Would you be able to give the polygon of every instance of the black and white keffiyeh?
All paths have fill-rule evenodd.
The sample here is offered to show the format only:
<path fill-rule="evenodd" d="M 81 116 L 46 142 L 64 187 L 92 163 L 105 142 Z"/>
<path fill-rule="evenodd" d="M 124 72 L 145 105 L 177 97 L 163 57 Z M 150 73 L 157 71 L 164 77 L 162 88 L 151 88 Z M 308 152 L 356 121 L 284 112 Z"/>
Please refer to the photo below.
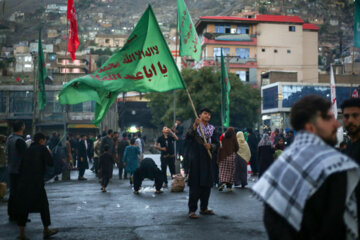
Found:
<path fill-rule="evenodd" d="M 357 210 L 356 196 L 354 192 L 360 178 L 360 170 L 357 164 L 351 159 L 328 145 L 319 137 L 308 132 L 302 131 L 297 134 L 292 144 L 280 156 L 252 188 L 256 195 L 259 197 L 281 216 L 298 231 L 300 230 L 306 201 L 317 191 L 328 177 L 333 173 L 347 171 L 347 188 L 344 217 L 344 221 L 347 229 L 347 240 L 354 239 L 358 239 Z"/>

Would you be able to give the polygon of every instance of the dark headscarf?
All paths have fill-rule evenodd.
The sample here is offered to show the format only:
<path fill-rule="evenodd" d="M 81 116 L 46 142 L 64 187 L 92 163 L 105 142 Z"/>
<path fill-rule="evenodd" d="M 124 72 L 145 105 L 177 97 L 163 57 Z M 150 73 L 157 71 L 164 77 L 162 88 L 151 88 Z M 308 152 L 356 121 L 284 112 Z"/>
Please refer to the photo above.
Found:
<path fill-rule="evenodd" d="M 228 156 L 232 154 L 237 152 L 239 148 L 238 142 L 237 141 L 235 132 L 234 128 L 230 127 L 229 127 L 225 133 L 223 138 L 222 141 L 222 145 L 218 153 L 218 162 L 219 162 L 223 160 Z"/>

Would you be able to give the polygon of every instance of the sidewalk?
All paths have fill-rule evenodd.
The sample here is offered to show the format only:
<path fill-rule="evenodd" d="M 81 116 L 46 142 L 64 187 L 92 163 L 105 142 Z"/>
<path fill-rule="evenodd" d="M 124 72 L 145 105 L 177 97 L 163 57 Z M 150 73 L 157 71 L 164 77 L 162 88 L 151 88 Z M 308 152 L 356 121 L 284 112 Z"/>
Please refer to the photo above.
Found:
<path fill-rule="evenodd" d="M 51 239 L 67 240 L 114 239 L 118 240 L 149 239 L 235 239 L 258 240 L 267 239 L 262 221 L 263 208 L 261 203 L 252 197 L 248 189 L 236 189 L 232 192 L 219 192 L 213 187 L 209 205 L 215 212 L 216 216 L 202 216 L 197 220 L 188 219 L 187 214 L 188 188 L 182 193 L 171 193 L 169 189 L 165 189 L 163 194 L 155 195 L 150 181 L 144 181 L 142 190 L 140 195 L 134 195 L 127 180 L 118 180 L 117 169 L 114 169 L 114 175 L 107 189 L 108 193 L 102 193 L 95 177 L 91 171 L 86 171 L 87 181 L 81 181 L 73 180 L 65 182 L 60 181 L 47 184 L 46 188 L 49 200 L 52 223 L 52 227 L 59 228 L 59 233 Z M 18 233 L 17 225 L 8 223 L 6 203 L 0 203 L 0 240 L 16 239 Z M 31 223 L 27 223 L 27 231 L 29 239 L 42 239 L 42 226 L 39 213 L 30 214 Z M 159 155 L 145 155 L 151 157 L 159 164 Z M 72 172 L 71 179 L 77 179 L 77 172 Z"/>

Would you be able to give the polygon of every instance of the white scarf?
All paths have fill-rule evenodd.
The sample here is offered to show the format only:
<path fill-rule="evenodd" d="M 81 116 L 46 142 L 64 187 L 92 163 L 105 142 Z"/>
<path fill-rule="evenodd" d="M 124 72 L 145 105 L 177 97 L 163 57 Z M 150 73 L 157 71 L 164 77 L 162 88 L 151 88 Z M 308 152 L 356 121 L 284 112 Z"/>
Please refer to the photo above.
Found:
<path fill-rule="evenodd" d="M 330 175 L 339 172 L 347 171 L 347 188 L 345 205 L 344 220 L 347 231 L 346 240 L 358 239 L 357 212 L 357 205 L 356 201 L 355 190 L 360 178 L 360 170 L 358 165 L 350 158 L 326 144 L 322 139 L 315 135 L 308 132 L 298 132 L 293 143 L 286 149 L 253 187 L 252 189 L 258 197 L 259 197 L 281 216 L 298 231 L 300 231 L 304 208 L 307 200 L 316 192 Z"/>

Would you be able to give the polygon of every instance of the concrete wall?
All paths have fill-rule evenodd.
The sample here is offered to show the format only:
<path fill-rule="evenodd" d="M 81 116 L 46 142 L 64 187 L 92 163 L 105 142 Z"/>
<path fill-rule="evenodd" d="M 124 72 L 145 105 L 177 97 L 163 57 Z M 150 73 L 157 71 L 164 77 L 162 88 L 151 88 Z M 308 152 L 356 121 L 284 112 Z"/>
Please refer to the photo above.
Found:
<path fill-rule="evenodd" d="M 303 33 L 303 78 L 300 80 L 303 82 L 310 83 L 314 83 L 318 82 L 318 32 L 316 31 L 310 31 L 304 30 Z"/>
<path fill-rule="evenodd" d="M 303 34 L 302 25 L 298 24 L 268 23 L 259 23 L 257 26 L 258 41 L 257 46 L 257 55 L 258 71 L 257 76 L 258 84 L 260 87 L 261 74 L 270 71 L 293 71 L 298 72 L 298 79 L 300 82 L 303 78 L 302 65 L 303 67 Z M 289 26 L 295 26 L 295 32 L 289 31 Z M 266 50 L 263 53 L 262 49 Z"/>

